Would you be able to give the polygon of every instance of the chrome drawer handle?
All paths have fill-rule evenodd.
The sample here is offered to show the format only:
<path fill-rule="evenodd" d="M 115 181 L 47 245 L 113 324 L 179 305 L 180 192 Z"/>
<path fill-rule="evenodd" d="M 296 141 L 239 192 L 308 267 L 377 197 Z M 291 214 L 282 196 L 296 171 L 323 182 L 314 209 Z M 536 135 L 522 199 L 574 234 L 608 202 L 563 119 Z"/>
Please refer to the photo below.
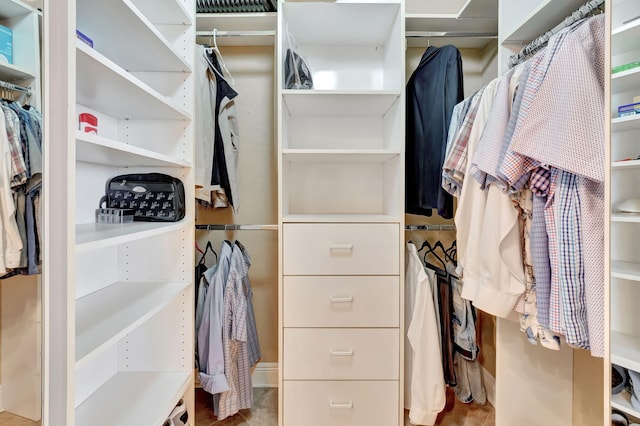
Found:
<path fill-rule="evenodd" d="M 333 401 L 330 401 L 330 407 L 336 409 L 352 409 L 353 407 L 353 403 L 354 402 L 350 401 L 346 403 L 337 403 Z"/>
<path fill-rule="evenodd" d="M 331 303 L 349 303 L 353 302 L 353 296 L 339 297 L 333 297 L 333 295 L 330 299 Z"/>
<path fill-rule="evenodd" d="M 339 250 L 352 251 L 353 249 L 353 244 L 331 244 L 330 246 L 330 250 Z"/>
<path fill-rule="evenodd" d="M 353 349 L 345 350 L 337 350 L 331 349 L 330 352 L 331 356 L 353 356 L 354 352 L 353 353 Z"/>

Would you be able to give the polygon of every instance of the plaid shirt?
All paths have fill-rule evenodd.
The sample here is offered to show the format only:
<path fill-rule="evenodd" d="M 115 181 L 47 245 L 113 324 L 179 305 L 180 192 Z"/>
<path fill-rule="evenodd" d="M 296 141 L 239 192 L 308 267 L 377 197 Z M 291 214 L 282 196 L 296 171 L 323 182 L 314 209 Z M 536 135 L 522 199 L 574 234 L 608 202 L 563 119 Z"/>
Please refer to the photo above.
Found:
<path fill-rule="evenodd" d="M 466 114 L 459 128 L 455 133 L 455 136 L 450 137 L 447 147 L 445 160 L 443 166 L 443 174 L 442 187 L 451 194 L 459 197 L 465 174 L 467 167 L 468 143 L 483 93 L 482 89 L 472 97 Z"/>
<path fill-rule="evenodd" d="M 11 188 L 24 184 L 27 179 L 27 170 L 21 144 L 20 131 L 20 121 L 18 116 L 15 111 L 5 105 L 1 105 L 4 114 L 7 133 L 11 154 Z"/>

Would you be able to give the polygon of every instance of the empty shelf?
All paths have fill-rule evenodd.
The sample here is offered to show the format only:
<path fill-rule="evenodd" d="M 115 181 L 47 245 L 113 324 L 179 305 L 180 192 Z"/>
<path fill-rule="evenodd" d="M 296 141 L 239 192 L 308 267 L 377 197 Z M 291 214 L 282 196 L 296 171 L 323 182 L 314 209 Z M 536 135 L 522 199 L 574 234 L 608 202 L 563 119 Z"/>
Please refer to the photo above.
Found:
<path fill-rule="evenodd" d="M 567 16 L 584 4 L 584 0 L 569 0 L 565 1 L 551 0 L 542 0 L 536 8 L 532 11 L 509 33 L 505 37 L 501 42 L 504 44 L 518 44 L 522 42 L 529 42 L 541 35 L 550 30 L 558 24 Z"/>
<path fill-rule="evenodd" d="M 327 222 L 348 223 L 399 223 L 402 218 L 389 215 L 385 215 L 347 214 L 342 215 L 320 214 L 290 214 L 283 217 L 283 222 L 288 223 L 323 223 Z"/>
<path fill-rule="evenodd" d="M 291 115 L 348 116 L 383 116 L 400 96 L 400 91 L 328 91 L 306 90 L 283 90 L 285 106 Z"/>
<path fill-rule="evenodd" d="M 632 50 L 637 50 L 640 46 L 638 42 L 640 38 L 640 20 L 635 20 L 627 24 L 614 29 L 613 28 L 611 44 L 612 55 L 620 54 Z"/>
<path fill-rule="evenodd" d="M 631 262 L 613 261 L 611 267 L 611 273 L 612 277 L 630 280 L 636 281 L 640 281 L 640 264 Z"/>
<path fill-rule="evenodd" d="M 383 163 L 400 155 L 399 151 L 379 150 L 336 149 L 334 150 L 329 149 L 325 150 L 319 149 L 283 149 L 283 155 L 286 160 L 292 162 L 320 162 L 343 163 L 358 163 L 362 162 Z"/>
<path fill-rule="evenodd" d="M 611 87 L 612 93 L 620 93 L 632 90 L 640 89 L 640 67 L 631 69 L 612 74 L 611 81 Z"/>
<path fill-rule="evenodd" d="M 179 229 L 183 226 L 182 222 L 161 223 L 157 222 L 135 222 L 124 224 L 109 224 L 89 223 L 76 225 L 76 252 L 80 252 L 112 246 L 123 243 L 170 232 Z"/>
<path fill-rule="evenodd" d="M 76 369 L 92 355 L 114 343 L 150 318 L 169 304 L 181 292 L 190 284 L 181 282 L 174 283 L 152 282 L 118 282 L 81 298 L 76 301 Z"/>
<path fill-rule="evenodd" d="M 611 334 L 611 362 L 620 366 L 626 368 L 636 371 L 640 371 L 640 338 L 635 336 L 628 335 L 620 332 L 612 331 Z"/>

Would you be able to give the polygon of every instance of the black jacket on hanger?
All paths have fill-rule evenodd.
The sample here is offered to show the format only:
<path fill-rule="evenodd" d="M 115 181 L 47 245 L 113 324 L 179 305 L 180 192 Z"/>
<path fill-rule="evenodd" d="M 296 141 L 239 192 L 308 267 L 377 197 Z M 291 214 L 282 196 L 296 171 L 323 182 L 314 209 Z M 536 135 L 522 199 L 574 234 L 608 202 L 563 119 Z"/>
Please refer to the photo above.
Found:
<path fill-rule="evenodd" d="M 437 208 L 439 215 L 445 218 L 453 218 L 453 197 L 442 189 L 442 168 L 445 157 L 448 131 L 453 109 L 464 98 L 462 61 L 458 49 L 450 44 L 439 48 L 429 46 L 421 58 L 420 63 L 407 82 L 406 103 L 406 213 L 431 216 L 431 208 Z"/>

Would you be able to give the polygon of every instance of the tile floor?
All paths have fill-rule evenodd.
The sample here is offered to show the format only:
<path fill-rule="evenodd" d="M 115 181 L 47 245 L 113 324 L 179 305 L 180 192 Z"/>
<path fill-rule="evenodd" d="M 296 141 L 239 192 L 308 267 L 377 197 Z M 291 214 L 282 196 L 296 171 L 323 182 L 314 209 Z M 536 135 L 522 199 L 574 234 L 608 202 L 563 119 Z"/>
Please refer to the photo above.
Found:
<path fill-rule="evenodd" d="M 254 407 L 250 410 L 243 410 L 234 416 L 218 422 L 212 411 L 210 396 L 201 389 L 196 389 L 196 404 L 195 426 L 277 426 L 277 388 L 254 388 Z M 448 391 L 446 407 L 438 418 L 436 425 L 449 426 L 495 426 L 495 412 L 491 405 L 480 406 L 475 404 L 463 404 L 457 401 L 452 391 Z M 34 422 L 3 411 L 0 415 L 0 426 L 39 426 L 41 422 Z M 405 425 L 410 425 L 408 418 L 408 412 L 405 411 Z"/>
<path fill-rule="evenodd" d="M 250 410 L 243 410 L 234 416 L 218 422 L 213 413 L 210 396 L 201 389 L 196 389 L 196 412 L 195 426 L 277 426 L 277 388 L 254 388 L 254 407 Z M 447 395 L 447 402 L 444 410 L 439 416 L 436 424 L 444 426 L 495 426 L 495 413 L 493 407 L 489 404 L 482 406 L 475 404 L 465 404 L 458 402 L 452 390 L 448 390 Z M 405 411 L 405 425 L 410 425 L 407 411 Z"/>

